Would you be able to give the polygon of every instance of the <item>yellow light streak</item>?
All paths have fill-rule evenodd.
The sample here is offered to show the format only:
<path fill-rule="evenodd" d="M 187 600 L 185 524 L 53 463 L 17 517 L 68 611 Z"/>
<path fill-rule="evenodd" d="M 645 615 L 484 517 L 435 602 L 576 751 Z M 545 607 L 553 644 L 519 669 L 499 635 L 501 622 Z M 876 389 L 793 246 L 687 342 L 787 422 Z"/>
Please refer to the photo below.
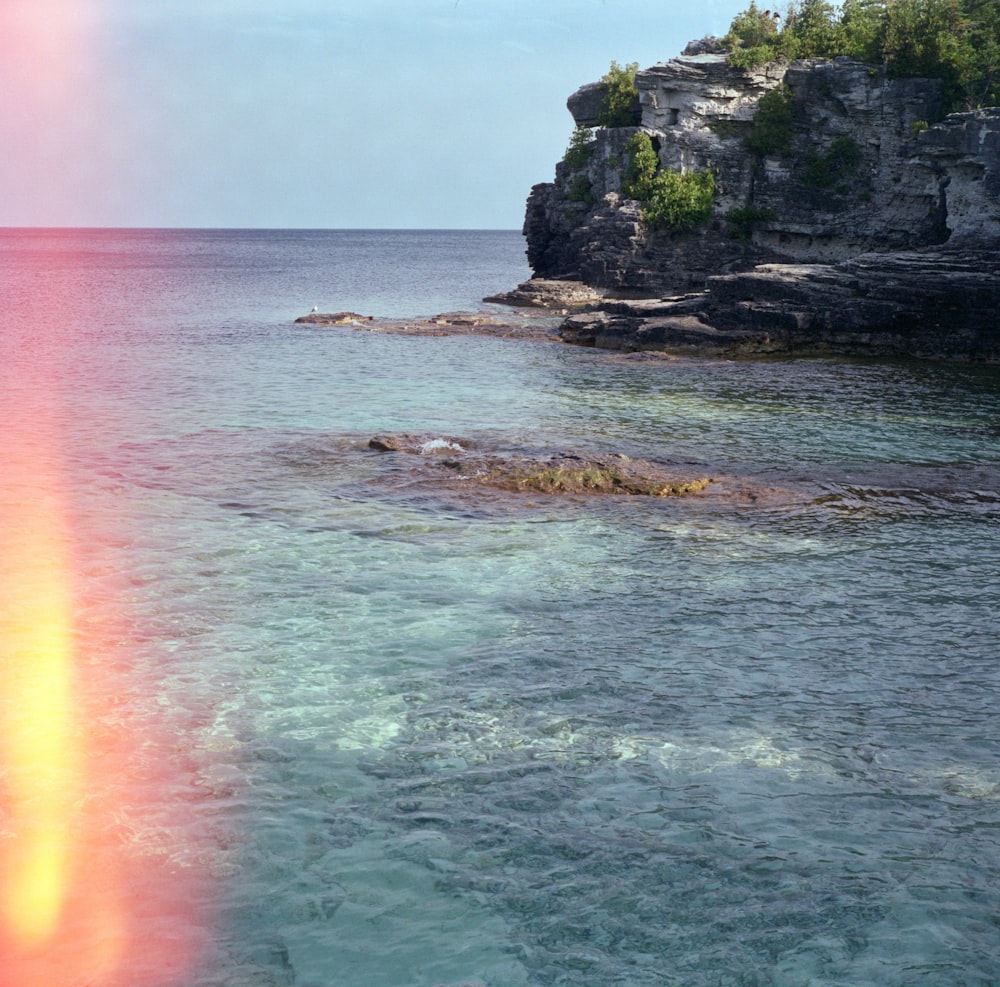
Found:
<path fill-rule="evenodd" d="M 8 818 L 4 826 L 2 908 L 7 929 L 14 939 L 29 947 L 44 941 L 58 925 L 68 882 L 68 853 L 74 805 L 80 779 L 73 718 L 71 597 L 67 583 L 67 554 L 62 525 L 63 514 L 53 479 L 34 472 L 35 482 L 48 480 L 30 490 L 7 491 L 0 546 L 3 572 L 0 576 L 0 604 L 2 636 L 0 742 L 3 752 L 5 798 Z"/>

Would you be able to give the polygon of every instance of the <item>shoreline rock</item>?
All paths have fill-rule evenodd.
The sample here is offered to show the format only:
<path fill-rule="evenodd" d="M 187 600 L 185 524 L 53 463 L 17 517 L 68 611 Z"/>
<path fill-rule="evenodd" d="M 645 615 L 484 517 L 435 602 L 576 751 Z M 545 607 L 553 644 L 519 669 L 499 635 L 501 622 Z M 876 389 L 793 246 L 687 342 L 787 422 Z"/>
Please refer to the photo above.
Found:
<path fill-rule="evenodd" d="M 323 313 L 314 312 L 295 319 L 295 323 L 319 325 L 354 325 L 373 321 L 373 317 L 351 312 Z"/>
<path fill-rule="evenodd" d="M 560 311 L 563 315 L 570 309 L 587 309 L 601 306 L 608 298 L 607 294 L 577 280 L 542 278 L 532 278 L 511 291 L 487 297 L 482 300 L 487 303 Z"/>
<path fill-rule="evenodd" d="M 408 319 L 377 318 L 370 316 L 358 316 L 353 313 L 338 313 L 334 315 L 312 314 L 294 319 L 294 323 L 337 327 L 376 333 L 430 337 L 472 335 L 540 341 L 556 341 L 557 317 L 566 313 L 548 311 L 533 313 L 515 311 L 502 318 L 485 311 L 443 313 L 424 318 Z"/>
<path fill-rule="evenodd" d="M 601 312 L 571 316 L 559 327 L 560 338 L 569 343 L 623 351 L 647 350 L 729 356 L 838 354 L 1000 362 L 1000 250 L 974 251 L 923 251 L 862 255 L 835 265 L 760 265 L 751 271 L 710 277 L 705 292 L 656 302 L 618 303 Z"/>

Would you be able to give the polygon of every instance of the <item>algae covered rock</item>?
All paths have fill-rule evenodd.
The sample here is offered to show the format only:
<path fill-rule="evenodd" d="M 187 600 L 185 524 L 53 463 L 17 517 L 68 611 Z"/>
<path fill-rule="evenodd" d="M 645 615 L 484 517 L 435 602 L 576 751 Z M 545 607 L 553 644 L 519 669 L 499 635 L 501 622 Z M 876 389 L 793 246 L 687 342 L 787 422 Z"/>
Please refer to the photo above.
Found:
<path fill-rule="evenodd" d="M 515 493 L 531 493 L 549 495 L 624 495 L 658 497 L 675 497 L 701 493 L 713 480 L 705 475 L 690 475 L 670 464 L 616 454 L 582 454 L 573 452 L 495 451 L 479 449 L 474 442 L 458 437 L 400 434 L 374 436 L 368 443 L 369 448 L 380 452 L 401 453 L 414 459 L 412 467 L 427 476 L 429 471 L 447 482 L 457 481 Z"/>

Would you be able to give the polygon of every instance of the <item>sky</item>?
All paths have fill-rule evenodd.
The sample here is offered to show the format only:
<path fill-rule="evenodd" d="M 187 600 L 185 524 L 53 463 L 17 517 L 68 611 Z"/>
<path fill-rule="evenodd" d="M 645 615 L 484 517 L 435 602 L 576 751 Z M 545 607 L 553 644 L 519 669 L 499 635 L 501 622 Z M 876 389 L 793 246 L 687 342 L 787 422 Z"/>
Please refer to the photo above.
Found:
<path fill-rule="evenodd" d="M 676 56 L 689 40 L 723 32 L 747 0 L 268 0 L 0 0 L 0 226 L 207 227 L 238 228 L 437 228 L 520 229 L 531 185 L 551 179 L 574 127 L 565 101 L 580 85 L 600 79 L 613 61 L 645 67 Z"/>

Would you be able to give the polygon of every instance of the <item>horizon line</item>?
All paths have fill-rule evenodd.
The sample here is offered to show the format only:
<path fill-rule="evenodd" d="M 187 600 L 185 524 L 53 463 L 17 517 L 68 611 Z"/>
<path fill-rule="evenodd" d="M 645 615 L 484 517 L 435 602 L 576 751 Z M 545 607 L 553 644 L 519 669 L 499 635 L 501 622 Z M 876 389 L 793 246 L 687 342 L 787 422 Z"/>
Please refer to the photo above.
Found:
<path fill-rule="evenodd" d="M 102 232 L 133 231 L 206 232 L 388 232 L 512 232 L 523 233 L 522 229 L 511 227 L 384 227 L 377 226 L 369 227 L 350 226 L 342 227 L 274 226 L 112 226 L 90 225 L 43 225 L 0 224 L 1 231 L 98 231 Z"/>

